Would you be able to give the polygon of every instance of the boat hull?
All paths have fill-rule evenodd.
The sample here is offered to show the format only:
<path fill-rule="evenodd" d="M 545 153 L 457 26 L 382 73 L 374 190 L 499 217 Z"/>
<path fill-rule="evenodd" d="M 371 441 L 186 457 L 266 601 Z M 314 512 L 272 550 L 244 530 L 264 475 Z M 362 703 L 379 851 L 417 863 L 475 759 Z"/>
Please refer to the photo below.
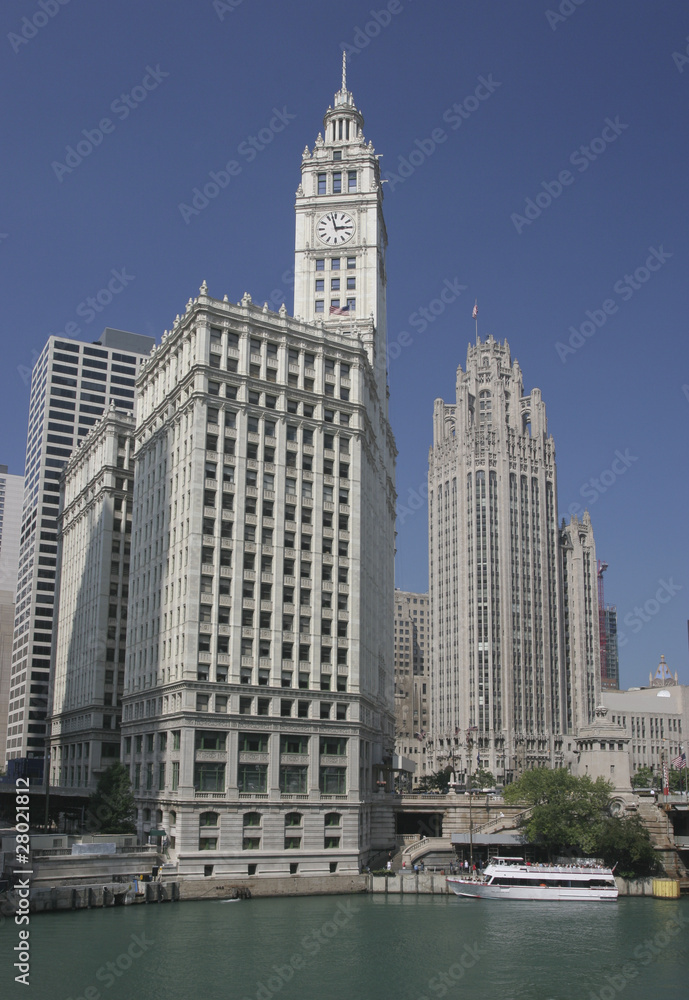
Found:
<path fill-rule="evenodd" d="M 465 897 L 485 899 L 507 899 L 527 901 L 615 901 L 618 896 L 617 886 L 603 887 L 563 887 L 542 885 L 520 886 L 490 885 L 486 883 L 449 877 L 447 882 L 456 894 Z"/>

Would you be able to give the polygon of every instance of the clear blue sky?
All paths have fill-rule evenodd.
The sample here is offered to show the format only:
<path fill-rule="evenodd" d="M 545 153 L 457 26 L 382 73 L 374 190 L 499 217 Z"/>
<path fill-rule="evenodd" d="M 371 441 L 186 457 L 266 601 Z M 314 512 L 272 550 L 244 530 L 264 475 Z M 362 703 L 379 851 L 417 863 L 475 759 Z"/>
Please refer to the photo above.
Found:
<path fill-rule="evenodd" d="M 398 525 L 397 586 L 427 589 L 427 520 L 423 497 L 434 398 L 454 399 L 454 372 L 475 332 L 470 309 L 479 298 L 479 332 L 507 340 L 524 373 L 525 388 L 541 388 L 557 449 L 560 511 L 579 503 L 591 512 L 599 557 L 607 561 L 606 598 L 619 606 L 622 684 L 643 684 L 663 653 L 687 684 L 687 430 L 689 423 L 687 228 L 689 62 L 686 58 L 689 8 L 671 1 L 470 0 L 453 4 L 431 0 L 280 2 L 276 0 L 59 1 L 7 0 L 0 11 L 3 157 L 0 244 L 3 284 L 0 462 L 22 473 L 28 402 L 27 370 L 48 336 L 76 322 L 82 339 L 95 340 L 107 324 L 159 337 L 206 278 L 212 295 L 237 301 L 244 292 L 292 310 L 293 208 L 303 147 L 312 145 L 339 81 L 341 46 L 350 48 L 349 83 L 389 179 L 384 206 L 389 235 L 389 343 L 405 345 L 390 364 L 391 414 L 399 452 L 397 483 L 401 507 L 410 508 Z M 242 169 L 206 208 L 185 220 L 179 208 L 232 158 Z M 112 269 L 127 274 L 125 286 L 95 316 L 86 302 L 110 282 Z M 64 171 L 66 148 L 83 141 L 87 156 Z M 439 293 L 451 286 L 467 286 L 439 312 Z M 276 108 L 287 123 L 281 132 L 267 133 Z M 110 121 L 91 152 L 82 130 L 96 138 L 101 119 Z M 422 330 L 421 308 L 438 312 Z M 252 151 L 249 136 L 271 139 Z"/>

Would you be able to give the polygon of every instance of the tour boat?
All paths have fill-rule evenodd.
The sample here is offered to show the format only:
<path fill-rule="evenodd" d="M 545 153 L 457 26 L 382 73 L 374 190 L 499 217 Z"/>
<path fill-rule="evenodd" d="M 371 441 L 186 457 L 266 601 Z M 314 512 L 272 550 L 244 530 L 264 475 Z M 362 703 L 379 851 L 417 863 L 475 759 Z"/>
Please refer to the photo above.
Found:
<path fill-rule="evenodd" d="M 546 901 L 605 901 L 618 899 L 618 890 L 612 869 L 594 864 L 562 865 L 528 864 L 521 858 L 494 857 L 490 860 L 479 880 L 450 876 L 446 880 L 457 895 L 474 898 L 531 900 Z"/>

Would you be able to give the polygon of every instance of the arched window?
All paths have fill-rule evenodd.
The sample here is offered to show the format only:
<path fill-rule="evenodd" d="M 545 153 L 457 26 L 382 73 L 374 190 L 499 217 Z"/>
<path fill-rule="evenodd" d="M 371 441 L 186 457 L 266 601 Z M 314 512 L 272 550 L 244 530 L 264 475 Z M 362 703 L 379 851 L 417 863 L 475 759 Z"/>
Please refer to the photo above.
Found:
<path fill-rule="evenodd" d="M 342 818 L 340 813 L 335 812 L 330 812 L 325 815 L 325 827 L 340 827 Z"/>
<path fill-rule="evenodd" d="M 300 827 L 302 824 L 303 818 L 301 813 L 297 812 L 291 812 L 285 815 L 285 827 Z"/>
<path fill-rule="evenodd" d="M 479 422 L 485 424 L 490 423 L 492 419 L 492 400 L 491 393 L 485 390 L 479 393 Z"/>
<path fill-rule="evenodd" d="M 175 810 L 170 810 L 169 815 L 169 825 L 171 826 L 175 826 L 176 824 L 177 815 Z"/>
<path fill-rule="evenodd" d="M 216 827 L 219 823 L 219 814 L 212 811 L 208 811 L 200 814 L 199 819 L 199 823 L 200 827 Z"/>
<path fill-rule="evenodd" d="M 243 817 L 243 827 L 256 827 L 261 825 L 261 814 L 256 812 L 251 812 L 249 813 L 245 813 Z"/>

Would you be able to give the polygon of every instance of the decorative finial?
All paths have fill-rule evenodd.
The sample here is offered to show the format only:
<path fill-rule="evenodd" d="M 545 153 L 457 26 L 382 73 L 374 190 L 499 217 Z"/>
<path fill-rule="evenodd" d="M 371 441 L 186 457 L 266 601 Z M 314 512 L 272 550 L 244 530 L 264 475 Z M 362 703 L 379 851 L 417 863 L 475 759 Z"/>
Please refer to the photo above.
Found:
<path fill-rule="evenodd" d="M 347 88 L 346 81 L 346 50 L 343 49 L 342 58 L 342 86 L 341 88 L 342 92 L 346 92 Z"/>

